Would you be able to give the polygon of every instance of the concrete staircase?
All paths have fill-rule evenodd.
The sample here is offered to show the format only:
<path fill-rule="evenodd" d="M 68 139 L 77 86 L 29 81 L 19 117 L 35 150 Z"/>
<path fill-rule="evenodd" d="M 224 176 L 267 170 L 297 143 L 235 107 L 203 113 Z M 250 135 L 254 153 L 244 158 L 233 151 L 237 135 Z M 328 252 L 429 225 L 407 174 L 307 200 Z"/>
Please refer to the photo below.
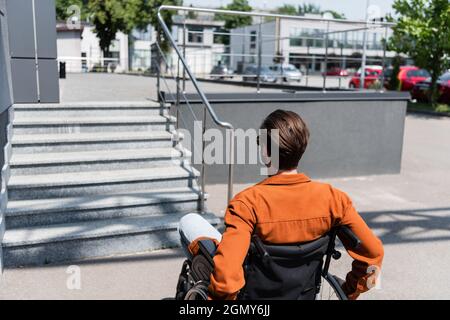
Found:
<path fill-rule="evenodd" d="M 172 139 L 175 119 L 156 102 L 136 103 L 97 103 L 54 105 L 16 105 L 12 141 L 11 176 L 8 186 L 9 199 L 6 216 L 6 230 L 2 246 L 5 266 L 37 265 L 65 261 L 73 261 L 87 258 L 139 252 L 175 246 L 179 243 L 176 229 L 180 218 L 185 214 L 199 211 L 200 192 L 196 180 L 199 173 L 190 166 L 190 153 Z M 214 225 L 219 222 L 213 214 L 204 214 Z"/>

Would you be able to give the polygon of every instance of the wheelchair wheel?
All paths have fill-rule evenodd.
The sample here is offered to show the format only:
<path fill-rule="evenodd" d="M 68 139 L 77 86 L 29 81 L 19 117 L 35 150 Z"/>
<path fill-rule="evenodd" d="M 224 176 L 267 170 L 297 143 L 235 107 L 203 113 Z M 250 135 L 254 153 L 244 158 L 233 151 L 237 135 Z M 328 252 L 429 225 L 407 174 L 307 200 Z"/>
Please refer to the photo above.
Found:
<path fill-rule="evenodd" d="M 185 294 L 184 300 L 196 300 L 203 301 L 208 299 L 208 287 L 207 283 L 201 281 L 197 283 Z"/>
<path fill-rule="evenodd" d="M 341 287 L 341 285 L 338 280 L 338 278 L 330 274 L 329 273 L 326 277 L 322 277 L 322 281 L 320 291 L 316 296 L 316 300 L 348 300 L 347 296 L 346 296 Z"/>

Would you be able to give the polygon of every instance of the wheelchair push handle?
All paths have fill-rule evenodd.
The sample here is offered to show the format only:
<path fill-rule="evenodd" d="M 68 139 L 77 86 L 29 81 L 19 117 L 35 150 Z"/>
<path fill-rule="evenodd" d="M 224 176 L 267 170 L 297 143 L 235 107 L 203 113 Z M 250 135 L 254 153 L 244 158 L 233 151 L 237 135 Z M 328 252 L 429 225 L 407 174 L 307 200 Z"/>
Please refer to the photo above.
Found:
<path fill-rule="evenodd" d="M 348 243 L 351 249 L 355 249 L 359 247 L 361 245 L 361 241 L 355 234 L 348 226 L 343 226 L 339 228 L 339 236 L 347 243 Z"/>

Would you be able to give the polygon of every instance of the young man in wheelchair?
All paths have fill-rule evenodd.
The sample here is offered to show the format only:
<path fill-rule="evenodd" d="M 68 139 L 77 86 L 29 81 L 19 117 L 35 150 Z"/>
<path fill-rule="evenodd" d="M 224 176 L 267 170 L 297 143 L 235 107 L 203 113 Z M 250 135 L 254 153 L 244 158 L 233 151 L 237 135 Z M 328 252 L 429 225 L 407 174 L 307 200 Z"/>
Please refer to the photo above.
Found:
<path fill-rule="evenodd" d="M 268 116 L 263 122 L 261 129 L 265 130 L 268 136 L 277 132 L 278 164 L 276 172 L 261 182 L 237 194 L 229 204 L 224 219 L 226 229 L 222 235 L 200 216 L 191 214 L 181 219 L 179 230 L 183 245 L 190 260 L 197 256 L 207 260 L 195 264 L 197 278 L 203 278 L 204 295 L 211 299 L 314 299 L 320 288 L 320 279 L 324 264 L 324 257 L 338 254 L 334 251 L 334 238 L 337 234 L 350 256 L 354 259 L 351 270 L 347 275 L 345 281 L 339 283 L 339 290 L 349 299 L 355 299 L 370 288 L 374 279 L 374 271 L 380 269 L 384 253 L 381 241 L 376 237 L 353 207 L 351 200 L 346 194 L 330 185 L 313 181 L 304 174 L 297 171 L 298 164 L 307 147 L 310 134 L 306 124 L 298 114 L 289 111 L 277 110 Z M 186 280 L 186 270 L 194 264 L 184 266 L 178 289 L 179 298 L 185 297 L 182 287 L 194 280 Z M 266 143 L 261 142 L 262 153 L 269 159 L 268 167 L 273 167 L 270 162 L 271 150 L 274 139 L 268 138 Z M 354 235 L 360 242 L 358 246 L 353 243 L 346 234 Z M 212 239 L 218 247 L 206 245 L 204 239 Z M 329 261 L 325 261 L 325 265 L 328 270 Z"/>

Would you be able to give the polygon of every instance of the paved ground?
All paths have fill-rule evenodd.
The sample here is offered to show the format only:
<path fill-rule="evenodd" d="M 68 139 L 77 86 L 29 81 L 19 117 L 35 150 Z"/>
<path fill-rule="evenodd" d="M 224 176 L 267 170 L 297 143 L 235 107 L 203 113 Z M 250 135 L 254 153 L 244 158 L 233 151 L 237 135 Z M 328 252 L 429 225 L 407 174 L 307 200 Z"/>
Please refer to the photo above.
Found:
<path fill-rule="evenodd" d="M 157 99 L 156 86 L 156 78 L 130 75 L 116 75 L 88 73 L 90 74 L 68 74 L 66 79 L 60 80 L 61 102 L 92 101 L 126 101 L 153 100 Z M 229 92 L 255 92 L 257 89 L 246 87 L 241 87 L 234 85 L 226 85 L 206 82 L 201 84 L 206 93 Z M 176 93 L 176 83 L 172 80 L 161 81 L 161 90 L 166 91 L 168 95 Z M 186 92 L 195 92 L 191 82 L 186 82 Z M 275 92 L 280 90 L 263 89 L 262 92 Z"/>
<path fill-rule="evenodd" d="M 385 245 L 385 257 L 381 288 L 364 295 L 363 299 L 450 299 L 450 274 L 447 270 L 450 263 L 450 145 L 448 141 L 450 134 L 450 119 L 409 115 L 406 120 L 405 141 L 401 174 L 333 179 L 326 180 L 345 191 L 353 198 L 355 205 L 368 223 L 382 239 Z M 125 299 L 160 299 L 173 296 L 179 270 L 183 259 L 179 249 L 174 249 L 127 257 L 118 257 L 85 262 L 79 265 L 81 269 L 81 290 L 69 290 L 66 285 L 68 277 L 66 265 L 12 270 L 6 270 L 0 283 L 0 299 Z M 209 186 L 209 207 L 220 216 L 224 206 L 225 185 Z M 148 78 L 140 82 L 131 77 L 126 81 L 137 81 L 142 89 L 123 89 L 124 100 L 130 100 L 136 90 L 136 100 L 145 98 Z M 334 271 L 341 276 L 349 269 L 351 261 L 346 257 L 333 264 Z M 63 84 L 63 100 L 69 100 L 85 83 L 70 92 Z M 105 90 L 111 99 L 121 97 L 122 90 Z M 98 91 L 91 100 L 101 100 Z M 237 191 L 245 187 L 240 185 Z"/>
<path fill-rule="evenodd" d="M 113 100 L 116 101 L 130 101 L 152 99 L 156 99 L 156 78 L 130 75 L 116 75 L 88 73 L 90 74 L 68 74 L 66 79 L 60 80 L 61 102 Z M 202 82 L 202 88 L 206 93 L 243 92 L 255 92 L 257 88 Z M 175 95 L 176 89 L 175 81 L 168 79 L 161 81 L 161 90 L 166 91 L 168 95 L 172 94 Z M 308 86 L 322 87 L 323 79 L 319 76 L 310 76 L 308 82 Z M 337 79 L 329 79 L 327 83 L 330 86 L 336 87 L 340 84 Z M 191 82 L 186 82 L 186 92 L 195 92 Z M 261 89 L 261 92 L 280 92 L 280 90 L 274 89 Z M 342 87 L 349 85 L 347 80 L 342 80 Z M 300 85 L 305 85 L 304 80 Z"/>

